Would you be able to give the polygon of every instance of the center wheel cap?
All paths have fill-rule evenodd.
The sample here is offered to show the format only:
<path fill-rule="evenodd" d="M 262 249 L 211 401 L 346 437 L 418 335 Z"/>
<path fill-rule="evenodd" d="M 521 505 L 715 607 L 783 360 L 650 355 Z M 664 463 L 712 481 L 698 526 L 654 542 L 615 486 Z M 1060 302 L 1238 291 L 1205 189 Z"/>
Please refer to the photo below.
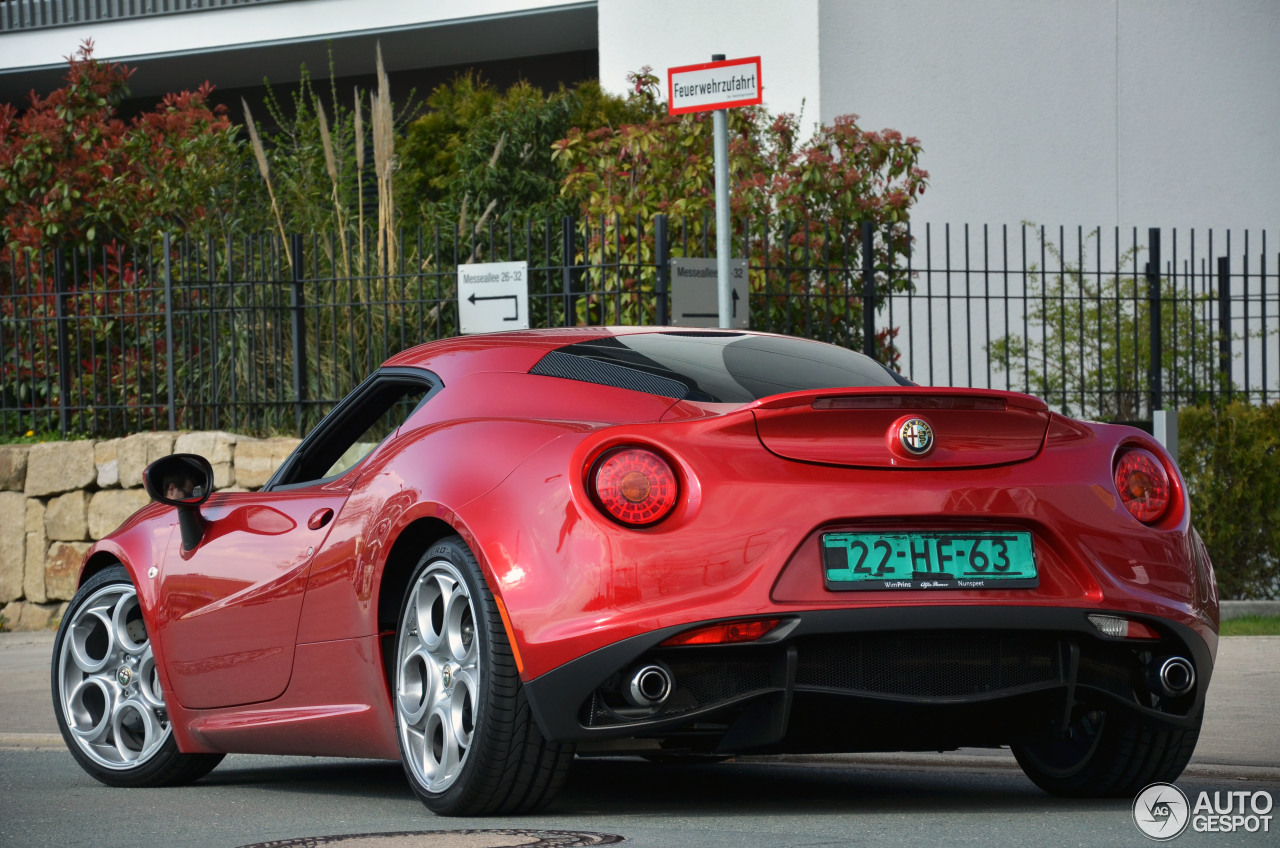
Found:
<path fill-rule="evenodd" d="M 121 666 L 117 672 L 117 680 L 120 686 L 125 687 L 129 686 L 133 678 L 133 673 L 131 668 L 127 666 Z"/>
<path fill-rule="evenodd" d="M 442 681 L 445 688 L 451 688 L 454 678 L 454 671 L 451 665 L 446 664 L 442 670 Z"/>

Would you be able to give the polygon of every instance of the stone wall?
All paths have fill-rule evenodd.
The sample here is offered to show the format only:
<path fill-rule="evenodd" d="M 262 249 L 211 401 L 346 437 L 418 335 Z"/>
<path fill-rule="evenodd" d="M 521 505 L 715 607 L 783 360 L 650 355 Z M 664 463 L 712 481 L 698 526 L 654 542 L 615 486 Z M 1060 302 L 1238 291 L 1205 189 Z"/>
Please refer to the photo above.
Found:
<path fill-rule="evenodd" d="M 49 442 L 31 445 L 0 445 L 0 610 L 6 630 L 39 630 L 55 625 L 76 589 L 81 562 L 92 541 L 108 534 L 150 500 L 142 488 L 142 469 L 154 460 L 172 453 L 196 453 L 208 458 L 214 469 L 216 490 L 246 491 L 260 488 L 300 441 L 292 438 L 257 439 L 219 432 L 143 433 L 106 441 Z"/>

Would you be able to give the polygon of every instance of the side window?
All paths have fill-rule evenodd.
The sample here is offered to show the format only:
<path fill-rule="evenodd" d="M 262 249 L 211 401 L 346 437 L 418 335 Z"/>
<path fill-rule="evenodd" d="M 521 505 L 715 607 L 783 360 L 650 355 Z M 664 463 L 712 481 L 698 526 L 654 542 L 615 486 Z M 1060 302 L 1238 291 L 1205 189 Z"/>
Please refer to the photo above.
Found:
<path fill-rule="evenodd" d="M 429 390 L 424 387 L 414 387 L 397 398 L 366 430 L 365 428 L 320 477 L 329 478 L 338 476 L 356 465 L 402 425 L 424 400 Z"/>
<path fill-rule="evenodd" d="M 265 488 L 278 489 L 306 485 L 340 476 L 355 466 L 395 432 L 421 406 L 427 401 L 439 384 L 423 375 L 408 376 L 380 373 L 369 379 L 338 405 L 302 443 L 277 472 Z"/>

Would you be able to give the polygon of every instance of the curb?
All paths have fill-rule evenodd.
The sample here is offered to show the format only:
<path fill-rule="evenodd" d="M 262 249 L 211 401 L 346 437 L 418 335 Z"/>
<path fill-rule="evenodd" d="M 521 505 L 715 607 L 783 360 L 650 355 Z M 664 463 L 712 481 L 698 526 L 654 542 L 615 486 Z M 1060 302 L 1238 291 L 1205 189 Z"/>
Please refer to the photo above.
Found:
<path fill-rule="evenodd" d="M 1249 616 L 1280 616 L 1280 601 L 1256 600 L 1222 600 L 1220 604 L 1220 620 L 1227 620 Z"/>
<path fill-rule="evenodd" d="M 1220 620 L 1235 619 L 1248 616 L 1280 616 L 1280 600 L 1221 600 L 1220 605 Z M 55 633 L 54 629 L 40 631 L 0 631 L 0 642 L 7 642 L 11 644 L 33 644 L 39 641 L 42 634 L 51 641 Z"/>
<path fill-rule="evenodd" d="M 760 764 L 782 764 L 815 767 L 888 768 L 912 767 L 931 770 L 959 770 L 969 772 L 984 770 L 1020 771 L 1020 766 L 1007 750 L 993 750 L 986 754 L 942 754 L 922 752 L 867 754 L 746 756 L 734 758 L 734 762 Z M 1264 766 L 1198 762 L 1192 761 L 1186 768 L 1180 778 L 1221 779 L 1248 781 L 1280 781 L 1280 766 Z M 36 733 L 0 733 L 0 750 L 65 750 L 64 739 L 58 734 Z"/>
<path fill-rule="evenodd" d="M 1184 772 L 1184 776 L 1203 778 L 1230 779 L 1244 781 L 1280 781 L 1280 767 L 1244 765 L 1235 765 L 1211 763 L 1201 763 L 1191 762 Z"/>
<path fill-rule="evenodd" d="M 0 735 L 0 749 L 11 750 L 41 750 L 51 748 L 65 748 L 65 742 L 60 734 L 3 732 Z"/>
<path fill-rule="evenodd" d="M 1007 750 L 993 751 L 987 754 L 942 754 L 923 752 L 829 755 L 781 755 L 735 758 L 735 762 L 766 763 L 782 763 L 805 766 L 839 766 L 861 768 L 894 768 L 913 767 L 932 770 L 959 770 L 968 772 L 984 770 L 1009 771 L 1020 771 L 1020 766 Z M 1193 761 L 1185 769 L 1180 779 L 1192 778 L 1270 781 L 1280 781 L 1280 766 L 1239 765 Z"/>

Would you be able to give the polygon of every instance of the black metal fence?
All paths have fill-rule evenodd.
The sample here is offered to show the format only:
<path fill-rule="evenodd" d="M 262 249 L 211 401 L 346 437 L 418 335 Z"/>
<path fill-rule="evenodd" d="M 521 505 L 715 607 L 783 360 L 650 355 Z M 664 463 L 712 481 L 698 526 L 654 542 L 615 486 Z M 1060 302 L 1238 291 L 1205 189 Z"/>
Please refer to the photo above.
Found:
<path fill-rule="evenodd" d="M 29 431 L 112 435 L 144 429 L 230 429 L 246 432 L 303 432 L 384 358 L 416 344 L 458 333 L 457 268 L 473 262 L 527 261 L 531 326 L 568 326 L 599 323 L 670 324 L 670 257 L 710 257 L 715 235 L 708 221 L 668 221 L 661 216 L 653 222 L 560 220 L 498 223 L 463 233 L 435 230 L 400 233 L 394 246 L 346 242 L 336 235 L 291 238 L 287 245 L 268 234 L 201 244 L 167 236 L 147 245 L 86 250 L 49 249 L 16 255 L 0 271 L 0 420 L 9 436 Z M 1153 409 L 1183 406 L 1227 393 L 1257 404 L 1280 401 L 1280 253 L 1268 258 L 1267 232 L 1242 232 L 906 226 L 887 230 L 746 219 L 735 225 L 734 255 L 748 259 L 752 328 L 817 338 L 872 353 L 921 384 L 977 386 L 1032 392 L 1068 414 L 1110 420 L 1148 420 Z"/>

